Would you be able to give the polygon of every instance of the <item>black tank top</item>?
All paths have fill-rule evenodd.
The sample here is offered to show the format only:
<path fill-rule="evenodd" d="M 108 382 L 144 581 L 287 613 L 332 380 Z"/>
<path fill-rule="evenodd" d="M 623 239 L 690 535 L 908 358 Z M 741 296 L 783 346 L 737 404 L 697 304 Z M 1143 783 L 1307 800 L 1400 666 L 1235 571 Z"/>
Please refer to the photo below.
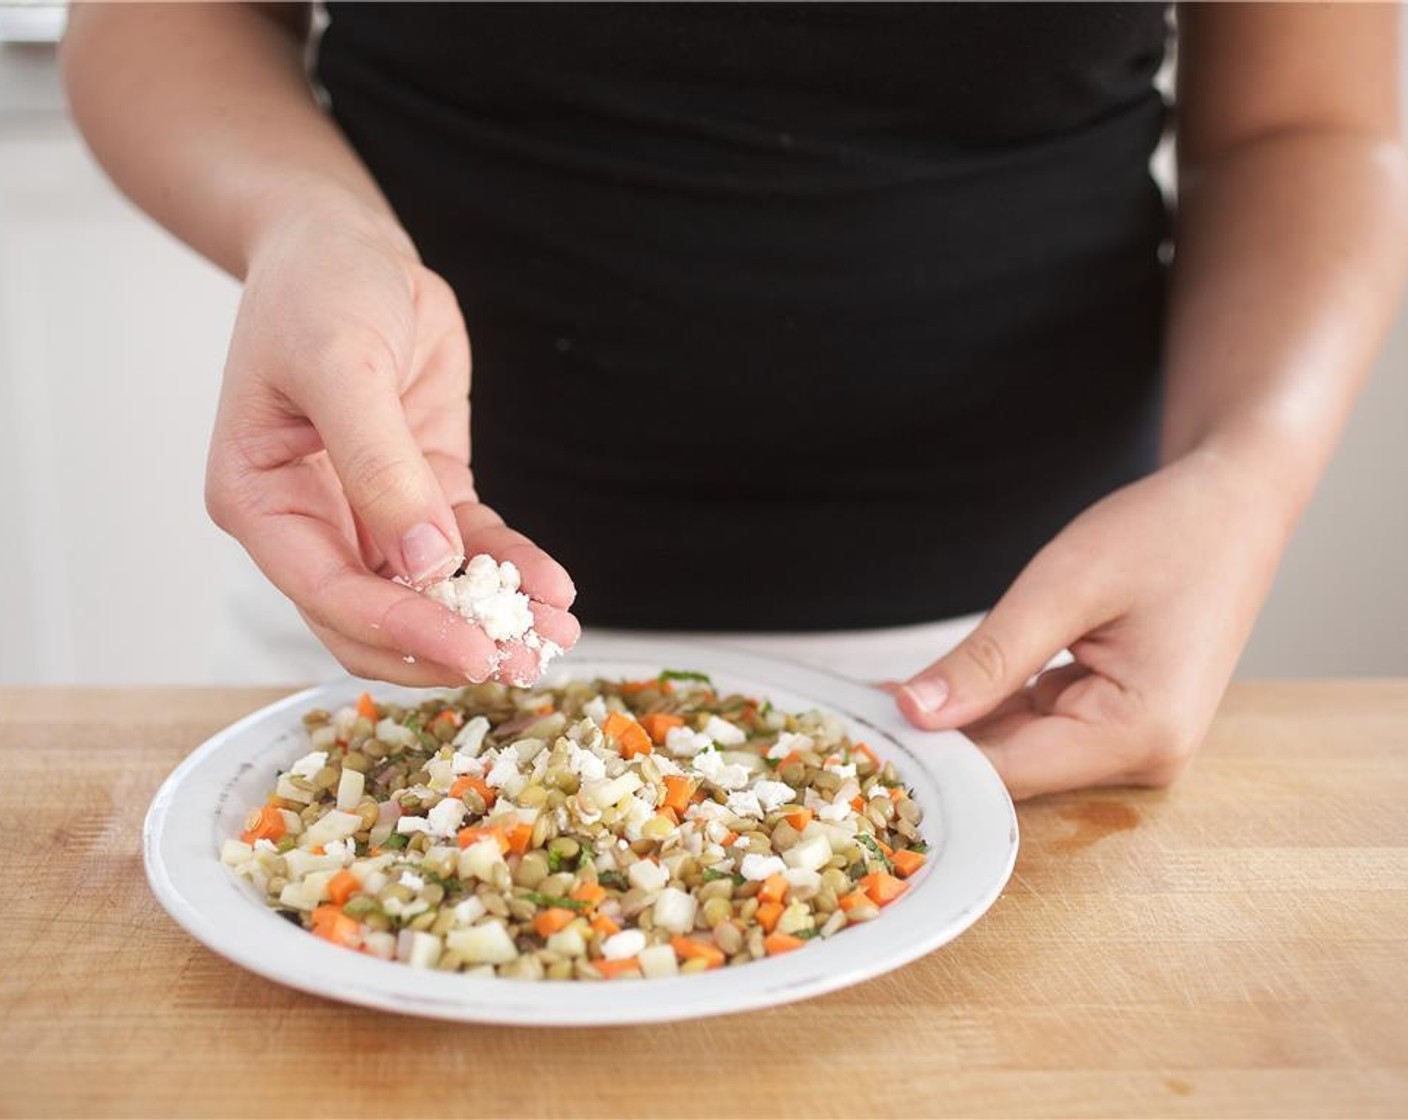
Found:
<path fill-rule="evenodd" d="M 761 4 L 332 4 L 317 68 L 336 118 L 386 192 L 429 265 L 453 284 L 467 318 L 473 353 L 473 465 L 481 497 L 559 558 L 576 578 L 583 621 L 624 627 L 806 630 L 915 623 L 988 607 L 1033 553 L 1083 507 L 1153 466 L 1168 220 L 1147 164 L 1164 126 L 1165 105 L 1151 82 L 1165 50 L 1163 5 Z"/>

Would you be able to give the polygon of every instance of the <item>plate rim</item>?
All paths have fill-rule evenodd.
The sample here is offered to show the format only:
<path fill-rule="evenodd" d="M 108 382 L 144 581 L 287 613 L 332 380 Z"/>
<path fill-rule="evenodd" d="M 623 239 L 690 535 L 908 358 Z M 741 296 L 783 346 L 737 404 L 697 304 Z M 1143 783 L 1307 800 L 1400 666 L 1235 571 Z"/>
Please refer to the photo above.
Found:
<path fill-rule="evenodd" d="M 523 1026 L 616 1026 L 691 1019 L 754 1010 L 818 996 L 888 973 L 944 946 L 972 926 L 999 898 L 1014 871 L 1020 833 L 1014 804 L 987 757 L 960 732 L 924 732 L 903 722 L 896 712 L 888 722 L 845 703 L 845 694 L 873 702 L 883 695 L 862 682 L 813 665 L 717 643 L 588 636 L 571 656 L 549 670 L 549 679 L 602 673 L 590 664 L 635 662 L 658 666 L 706 661 L 702 669 L 751 682 L 751 689 L 802 692 L 815 707 L 833 710 L 844 720 L 872 727 L 906 755 L 905 778 L 916 768 L 942 799 L 945 793 L 929 763 L 903 739 L 920 740 L 930 748 L 943 744 L 998 797 L 1006 832 L 1004 852 L 989 882 L 941 925 L 887 946 L 879 967 L 850 952 L 842 938 L 807 951 L 753 963 L 746 978 L 730 971 L 708 975 L 730 980 L 729 991 L 711 1000 L 701 985 L 687 994 L 698 997 L 682 1008 L 658 997 L 681 984 L 700 983 L 698 976 L 646 980 L 655 999 L 584 1002 L 571 985 L 521 983 L 455 975 L 453 999 L 410 991 L 430 977 L 449 980 L 449 974 L 418 971 L 323 944 L 283 921 L 247 943 L 224 932 L 192 904 L 176 880 L 160 846 L 170 840 L 171 809 L 183 784 L 230 741 L 339 691 L 366 688 L 375 692 L 434 692 L 344 676 L 290 693 L 217 730 L 182 759 L 156 790 L 143 820 L 143 860 L 146 878 L 159 903 L 184 931 L 207 949 L 264 978 L 323 998 L 399 1013 L 463 1022 Z M 285 942 L 295 958 L 316 950 L 335 955 L 306 975 L 271 958 L 267 941 L 286 933 L 298 939 Z M 839 698 L 787 681 L 767 681 L 767 670 L 832 684 Z M 258 904 L 220 862 L 214 845 L 209 849 L 209 870 L 220 874 L 248 900 L 253 918 Z M 562 996 L 563 1007 L 539 1006 L 538 991 Z M 819 963 L 818 952 L 838 958 L 829 970 L 797 967 Z M 294 729 L 291 720 L 268 736 L 271 744 Z M 773 971 L 750 984 L 752 967 Z M 878 920 L 855 931 L 878 930 L 885 924 Z M 884 930 L 898 933 L 895 911 Z M 941 821 L 944 845 L 949 841 L 947 818 Z"/>

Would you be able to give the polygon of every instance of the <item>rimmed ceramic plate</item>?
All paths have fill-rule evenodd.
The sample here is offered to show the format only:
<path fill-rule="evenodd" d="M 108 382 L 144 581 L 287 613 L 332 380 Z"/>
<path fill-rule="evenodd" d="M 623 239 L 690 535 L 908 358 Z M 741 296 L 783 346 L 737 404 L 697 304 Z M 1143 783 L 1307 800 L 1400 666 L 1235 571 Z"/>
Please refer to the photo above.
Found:
<path fill-rule="evenodd" d="M 404 1013 L 445 1019 L 521 1025 L 608 1025 L 673 1020 L 742 1011 L 806 998 L 870 979 L 937 949 L 972 925 L 996 899 L 1014 867 L 1018 831 L 1013 806 L 997 775 L 981 753 L 959 733 L 925 733 L 904 724 L 888 696 L 866 686 L 807 667 L 718 647 L 643 641 L 586 643 L 552 670 L 551 677 L 641 678 L 669 667 L 707 672 L 720 690 L 758 695 L 789 711 L 822 708 L 834 713 L 883 758 L 892 759 L 922 808 L 932 855 L 908 892 L 874 920 L 788 954 L 710 973 L 652 980 L 537 983 L 418 970 L 336 947 L 279 918 L 217 858 L 221 841 L 240 832 L 247 810 L 263 801 L 277 771 L 307 751 L 300 715 L 307 709 L 348 704 L 365 688 L 379 699 L 406 702 L 424 693 L 348 678 L 290 696 L 224 729 L 192 753 L 159 788 L 144 823 L 146 873 L 159 902 L 192 936 L 231 961 L 272 980 L 331 999 Z"/>

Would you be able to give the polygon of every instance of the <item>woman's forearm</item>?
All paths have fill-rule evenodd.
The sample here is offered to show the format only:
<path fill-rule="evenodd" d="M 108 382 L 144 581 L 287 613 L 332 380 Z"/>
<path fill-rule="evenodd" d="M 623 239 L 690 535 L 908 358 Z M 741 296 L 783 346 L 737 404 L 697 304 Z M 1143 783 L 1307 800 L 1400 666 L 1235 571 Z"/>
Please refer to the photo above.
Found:
<path fill-rule="evenodd" d="M 1182 184 L 1166 360 L 1166 404 L 1162 451 L 1166 462 L 1199 447 L 1229 457 L 1275 498 L 1273 511 L 1288 532 L 1323 470 L 1358 391 L 1373 364 L 1397 306 L 1408 256 L 1408 163 L 1402 146 L 1388 139 L 1340 130 L 1309 129 L 1273 134 L 1222 153 L 1211 164 L 1187 168 Z"/>
<path fill-rule="evenodd" d="M 299 8 L 200 3 L 139 5 L 101 4 L 76 6 L 63 49 L 64 74 L 75 118 L 101 163 L 125 193 L 177 236 L 233 274 L 242 277 L 260 237 L 289 212 L 304 206 L 348 207 L 389 228 L 395 222 L 377 186 L 338 130 L 316 103 L 303 68 Z"/>

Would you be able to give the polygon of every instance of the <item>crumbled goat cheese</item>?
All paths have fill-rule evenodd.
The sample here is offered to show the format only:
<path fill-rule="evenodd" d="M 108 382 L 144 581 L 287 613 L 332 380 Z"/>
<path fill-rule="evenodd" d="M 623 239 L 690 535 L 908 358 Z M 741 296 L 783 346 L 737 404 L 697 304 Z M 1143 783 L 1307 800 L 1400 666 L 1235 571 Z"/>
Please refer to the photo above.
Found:
<path fill-rule="evenodd" d="M 727 800 L 727 807 L 735 816 L 761 819 L 764 815 L 764 811 L 757 793 L 750 791 L 738 791 L 729 793 Z"/>
<path fill-rule="evenodd" d="M 716 715 L 710 715 L 703 729 L 703 733 L 716 743 L 725 746 L 735 746 L 743 744 L 747 737 L 744 730 Z"/>
<path fill-rule="evenodd" d="M 815 741 L 810 737 L 804 734 L 795 734 L 783 731 L 779 733 L 778 741 L 766 751 L 767 759 L 779 760 L 785 757 L 793 751 L 804 752 L 812 750 Z"/>
<path fill-rule="evenodd" d="M 693 756 L 712 747 L 714 742 L 705 734 L 682 727 L 671 727 L 666 734 L 665 749 L 676 756 L 685 757 Z"/>
<path fill-rule="evenodd" d="M 519 758 L 517 749 L 511 745 L 503 748 L 498 754 L 492 765 L 485 779 L 490 786 L 500 788 L 506 785 L 510 780 L 518 775 Z"/>
<path fill-rule="evenodd" d="M 438 837 L 449 837 L 455 835 L 467 811 L 466 805 L 459 799 L 446 797 L 431 808 L 426 815 L 429 832 Z"/>
<path fill-rule="evenodd" d="M 726 790 L 737 790 L 747 785 L 749 778 L 749 771 L 742 764 L 726 764 L 718 751 L 707 751 L 696 755 L 693 761 L 694 772 Z"/>
<path fill-rule="evenodd" d="M 420 891 L 425 885 L 425 881 L 421 876 L 409 871 L 403 871 L 400 876 L 399 880 L 399 884 L 413 891 Z"/>
<path fill-rule="evenodd" d="M 781 806 L 793 801 L 796 795 L 793 789 L 785 783 L 771 780 L 764 779 L 757 782 L 752 788 L 752 792 L 756 794 L 764 812 L 771 812 Z"/>
<path fill-rule="evenodd" d="M 762 881 L 774 874 L 780 874 L 786 871 L 787 866 L 782 859 L 776 856 L 764 856 L 753 853 L 743 855 L 739 870 L 746 880 L 755 881 Z"/>
<path fill-rule="evenodd" d="M 488 554 L 482 553 L 471 558 L 461 574 L 432 584 L 424 590 L 424 594 L 480 626 L 494 642 L 519 641 L 536 653 L 540 673 L 553 660 L 564 652 L 561 646 L 535 632 L 530 597 L 520 590 L 521 578 L 517 567 L 510 561 L 500 563 Z"/>

